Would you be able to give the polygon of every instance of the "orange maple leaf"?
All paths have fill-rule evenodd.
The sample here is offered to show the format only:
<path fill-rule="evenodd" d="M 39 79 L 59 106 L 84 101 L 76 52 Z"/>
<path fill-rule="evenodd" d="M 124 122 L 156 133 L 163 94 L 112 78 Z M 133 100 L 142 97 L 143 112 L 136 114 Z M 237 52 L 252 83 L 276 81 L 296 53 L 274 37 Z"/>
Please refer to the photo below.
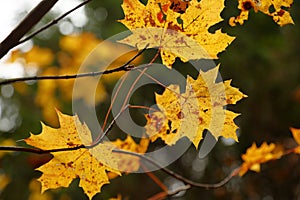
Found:
<path fill-rule="evenodd" d="M 265 163 L 269 161 L 279 159 L 283 154 L 284 153 L 281 146 L 276 145 L 273 143 L 269 144 L 269 145 L 265 142 L 259 147 L 258 148 L 254 142 L 251 147 L 247 149 L 246 153 L 241 156 L 244 161 L 240 168 L 239 175 L 242 176 L 249 170 L 255 171 L 256 172 L 260 172 L 260 164 Z"/>
<path fill-rule="evenodd" d="M 294 24 L 292 17 L 291 17 L 289 12 L 283 9 L 284 8 L 290 8 L 293 2 L 293 0 L 239 0 L 239 4 L 238 7 L 241 11 L 240 15 L 236 17 L 231 17 L 229 23 L 231 26 L 235 26 L 237 22 L 238 23 L 242 25 L 247 18 L 248 20 L 249 10 L 253 8 L 255 12 L 261 11 L 262 12 L 267 15 L 271 16 L 276 23 L 281 26 L 283 26 L 289 24 Z M 272 8 L 274 9 L 272 12 Z"/>
<path fill-rule="evenodd" d="M 172 85 L 168 86 L 162 95 L 156 94 L 156 101 L 160 110 L 152 113 L 150 115 L 146 115 L 147 120 L 146 131 L 152 141 L 161 138 L 166 144 L 171 145 L 175 144 L 179 139 L 186 136 L 191 140 L 196 148 L 201 140 L 204 129 L 208 129 L 216 139 L 220 136 L 237 140 L 236 133 L 236 129 L 238 128 L 233 121 L 239 114 L 224 109 L 224 106 L 230 104 L 234 104 L 239 100 L 246 96 L 237 89 L 230 85 L 231 81 L 230 80 L 223 82 L 215 83 L 218 72 L 218 67 L 215 68 L 206 72 L 201 71 L 197 79 L 195 80 L 188 76 L 187 81 L 186 89 L 184 93 L 180 94 L 180 89 L 178 85 Z"/>
<path fill-rule="evenodd" d="M 42 192 L 48 189 L 52 189 L 60 187 L 68 187 L 73 180 L 78 177 L 80 178 L 79 186 L 83 188 L 84 191 L 90 199 L 97 193 L 98 193 L 103 185 L 109 183 L 109 179 L 106 170 L 120 175 L 120 173 L 117 169 L 117 158 L 111 154 L 114 146 L 108 143 L 102 143 L 90 149 L 82 148 L 76 150 L 60 152 L 55 152 L 51 153 L 54 157 L 47 163 L 36 169 L 43 173 L 41 177 L 38 179 L 42 185 Z M 92 142 L 91 133 L 86 125 L 80 122 L 77 116 L 70 116 L 57 112 L 61 128 L 55 129 L 42 124 L 42 133 L 38 135 L 31 134 L 30 138 L 25 139 L 26 144 L 45 150 L 63 148 L 72 148 L 93 143 Z"/>
<path fill-rule="evenodd" d="M 142 4 L 139 0 L 124 0 L 122 6 L 125 16 L 124 20 L 120 20 L 126 27 L 132 31 L 132 35 L 120 41 L 121 42 L 142 49 L 148 44 L 150 49 L 157 47 L 161 49 L 161 56 L 163 63 L 170 68 L 174 62 L 176 57 L 178 57 L 185 62 L 192 59 L 208 58 L 209 59 L 216 59 L 218 53 L 224 50 L 234 39 L 234 38 L 218 30 L 214 33 L 210 33 L 207 29 L 223 20 L 220 15 L 224 7 L 224 0 L 201 0 L 201 2 L 194 0 L 185 3 L 178 0 L 148 0 L 147 5 Z"/>

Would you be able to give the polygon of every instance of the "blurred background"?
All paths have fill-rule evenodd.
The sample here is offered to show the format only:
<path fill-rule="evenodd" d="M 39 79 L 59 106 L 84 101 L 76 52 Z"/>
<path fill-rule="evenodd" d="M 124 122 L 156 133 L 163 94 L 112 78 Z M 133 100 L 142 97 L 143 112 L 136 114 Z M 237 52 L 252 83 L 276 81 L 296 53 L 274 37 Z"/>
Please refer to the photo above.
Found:
<path fill-rule="evenodd" d="M 192 147 L 179 159 L 168 167 L 184 176 L 198 182 L 215 183 L 221 180 L 242 162 L 240 157 L 253 142 L 260 145 L 263 141 L 279 143 L 290 149 L 296 145 L 291 136 L 289 127 L 300 128 L 300 58 L 299 54 L 300 34 L 300 3 L 295 1 L 290 11 L 296 25 L 278 26 L 269 16 L 251 11 L 248 21 L 242 26 L 230 27 L 227 23 L 230 17 L 238 15 L 237 2 L 226 0 L 226 9 L 221 13 L 225 21 L 217 25 L 224 32 L 236 37 L 235 41 L 223 52 L 219 54 L 220 59 L 214 62 L 221 63 L 220 70 L 223 80 L 232 79 L 232 85 L 238 88 L 249 97 L 227 108 L 241 114 L 235 121 L 239 126 L 239 143 L 221 138 L 210 154 L 201 160 L 196 149 Z M 121 6 L 122 0 L 91 1 L 84 7 L 19 47 L 4 58 L 0 64 L 0 79 L 40 74 L 38 75 L 72 74 L 77 72 L 79 66 L 90 51 L 103 40 L 128 29 L 116 20 L 124 18 Z M 20 83 L 2 86 L 0 92 L 0 141 L 2 145 L 25 145 L 21 140 L 29 136 L 30 132 L 36 134 L 41 132 L 41 121 L 48 125 L 58 127 L 55 108 L 67 114 L 72 114 L 72 81 L 47 81 Z M 213 190 L 193 188 L 169 199 L 249 199 L 253 200 L 300 199 L 300 158 L 296 155 L 289 155 L 279 160 L 264 164 L 260 173 L 249 172 L 243 178 L 234 178 L 223 187 Z M 35 180 L 42 174 L 33 169 L 50 160 L 50 156 L 38 156 L 26 153 L 0 154 L 0 199 L 88 199 L 78 185 L 79 179 L 74 180 L 69 188 L 65 188 L 48 191 L 40 196 L 40 184 Z M 123 199 L 146 199 L 162 191 L 146 174 L 131 174 L 112 179 L 110 184 L 103 187 L 101 192 L 92 199 L 107 199 L 121 195 Z M 12 27 L 19 22 L 38 1 L 28 1 L 22 6 L 14 1 L 12 12 L 5 12 L 1 17 L 5 23 L 1 23 L 1 41 L 8 34 Z M 99 121 L 102 122 L 109 106 L 112 90 L 121 73 L 105 79 L 98 85 L 96 98 Z M 154 92 L 162 92 L 163 88 L 155 86 L 148 86 L 134 93 L 131 103 L 139 105 L 152 105 L 154 100 Z M 40 23 L 35 26 L 34 30 L 51 21 L 80 2 L 81 1 L 59 1 L 52 11 L 46 15 Z M 158 171 L 153 173 L 168 187 L 175 187 L 182 183 Z M 146 111 L 136 109 L 131 111 L 138 124 L 146 124 L 142 116 Z M 145 63 L 151 59 L 154 53 L 150 49 L 137 63 Z M 124 134 L 117 128 L 113 128 L 113 137 L 124 138 Z M 135 53 L 119 58 L 114 67 L 125 61 Z M 183 64 L 177 59 L 174 67 L 178 69 Z M 114 54 L 116 49 L 107 49 L 105 53 Z M 6 3 L 2 3 L 1 9 L 5 9 Z M 13 17 L 9 22 L 5 15 Z M 156 146 L 163 145 L 157 141 Z M 187 69 L 181 73 L 188 73 Z"/>

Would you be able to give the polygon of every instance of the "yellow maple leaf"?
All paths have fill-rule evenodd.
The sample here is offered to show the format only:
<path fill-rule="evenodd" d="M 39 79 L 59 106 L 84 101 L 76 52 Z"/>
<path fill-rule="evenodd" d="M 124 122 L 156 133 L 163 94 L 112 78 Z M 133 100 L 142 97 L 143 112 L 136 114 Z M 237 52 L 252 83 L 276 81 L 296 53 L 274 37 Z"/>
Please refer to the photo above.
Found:
<path fill-rule="evenodd" d="M 112 153 L 113 145 L 108 143 L 102 143 L 90 149 L 82 148 L 76 150 L 60 152 L 55 152 L 51 153 L 54 157 L 47 163 L 36 169 L 43 173 L 41 177 L 38 179 L 42 185 L 42 192 L 48 189 L 52 189 L 60 187 L 68 187 L 73 180 L 78 177 L 80 178 L 79 186 L 83 188 L 84 191 L 90 199 L 97 193 L 98 193 L 103 185 L 109 183 L 109 181 L 106 170 L 120 175 L 120 173 L 117 169 L 117 159 Z M 42 133 L 38 135 L 31 134 L 30 138 L 25 139 L 26 144 L 45 150 L 63 148 L 73 148 L 78 146 L 91 144 L 92 142 L 91 134 L 88 128 L 85 124 L 81 124 L 77 116 L 70 116 L 57 112 L 61 128 L 55 129 L 42 124 Z"/>
<path fill-rule="evenodd" d="M 300 154 L 300 129 L 293 128 L 291 127 L 290 129 L 292 133 L 293 137 L 299 146 L 297 146 L 294 150 L 295 153 Z"/>
<path fill-rule="evenodd" d="M 125 140 L 116 139 L 118 140 L 112 142 L 116 147 L 120 149 L 125 150 L 132 152 L 139 153 L 144 153 L 147 151 L 149 143 L 149 139 L 147 138 L 142 138 L 139 143 L 139 144 L 136 143 L 130 135 L 129 134 Z M 138 170 L 140 166 L 140 158 L 135 156 L 122 154 L 118 154 L 118 156 L 120 160 L 118 165 L 118 169 L 123 172 L 133 172 Z"/>
<path fill-rule="evenodd" d="M 143 154 L 147 151 L 150 140 L 147 138 L 142 138 L 139 143 L 139 144 L 136 143 L 130 135 L 129 134 L 125 140 L 116 139 L 118 140 L 112 142 L 112 144 L 116 146 L 117 149 L 120 149 L 125 150 L 131 152 L 139 153 Z M 140 158 L 135 156 L 114 152 L 118 157 L 119 158 L 118 167 L 119 171 L 127 173 L 134 172 L 136 172 L 140 167 Z M 115 178 L 119 175 L 112 172 L 108 172 L 109 179 L 111 179 Z"/>
<path fill-rule="evenodd" d="M 279 159 L 283 154 L 284 153 L 281 146 L 276 145 L 273 143 L 269 144 L 269 145 L 265 142 L 259 147 L 258 148 L 254 142 L 251 147 L 247 149 L 246 153 L 242 155 L 243 163 L 240 168 L 239 175 L 242 176 L 249 170 L 255 171 L 256 172 L 260 172 L 260 164 L 265 163 L 269 161 Z"/>
<path fill-rule="evenodd" d="M 161 49 L 161 56 L 163 63 L 170 68 L 174 62 L 176 57 L 178 57 L 185 62 L 192 59 L 209 58 L 216 59 L 218 53 L 224 50 L 234 39 L 234 38 L 218 30 L 214 33 L 210 33 L 207 29 L 223 20 L 220 15 L 224 7 L 224 0 L 201 0 L 201 2 L 194 0 L 184 3 L 183 1 L 171 0 L 148 0 L 147 5 L 142 4 L 139 0 L 124 0 L 122 6 L 125 16 L 123 20 L 119 21 L 132 31 L 132 35 L 120 41 L 121 42 L 142 49 L 148 44 L 148 48 L 153 48 L 157 47 Z"/>
<path fill-rule="evenodd" d="M 240 15 L 236 17 L 231 17 L 229 23 L 231 26 L 235 26 L 237 22 L 238 23 L 242 25 L 247 18 L 248 20 L 249 10 L 253 8 L 255 12 L 261 11 L 262 12 L 267 15 L 271 16 L 276 23 L 281 26 L 283 26 L 289 24 L 294 24 L 293 20 L 288 11 L 284 10 L 284 8 L 290 8 L 293 2 L 293 0 L 239 0 L 239 4 L 238 7 L 241 11 Z"/>
<path fill-rule="evenodd" d="M 238 128 L 233 121 L 239 114 L 224 109 L 224 106 L 230 104 L 234 104 L 239 100 L 246 96 L 237 89 L 230 85 L 230 80 L 223 82 L 215 83 L 218 72 L 218 67 L 216 67 L 206 72 L 201 71 L 197 79 L 195 80 L 188 75 L 186 89 L 184 93 L 180 94 L 180 89 L 178 85 L 172 85 L 168 86 L 162 95 L 156 94 L 156 101 L 161 111 L 156 111 L 146 116 L 147 120 L 146 128 L 146 132 L 150 137 L 151 141 L 155 141 L 158 137 L 164 140 L 166 144 L 171 145 L 175 144 L 179 139 L 186 136 L 195 146 L 197 148 L 202 136 L 204 130 L 208 129 L 216 139 L 220 136 L 224 136 L 226 138 L 234 138 L 237 142 L 236 129 Z"/>

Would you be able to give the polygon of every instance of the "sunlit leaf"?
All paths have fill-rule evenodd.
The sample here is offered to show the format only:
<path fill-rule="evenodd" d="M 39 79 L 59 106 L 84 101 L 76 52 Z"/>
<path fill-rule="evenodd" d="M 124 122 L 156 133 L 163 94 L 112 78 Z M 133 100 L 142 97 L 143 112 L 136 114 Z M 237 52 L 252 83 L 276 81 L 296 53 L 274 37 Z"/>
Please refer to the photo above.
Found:
<path fill-rule="evenodd" d="M 110 183 L 106 172 L 109 171 L 120 175 L 120 173 L 116 168 L 117 159 L 112 154 L 113 145 L 106 143 L 102 143 L 91 149 L 82 148 L 76 150 L 60 152 L 56 152 L 50 153 L 54 156 L 52 160 L 36 169 L 43 173 L 41 177 L 38 179 L 42 184 L 42 192 L 48 189 L 52 189 L 62 187 L 68 187 L 73 180 L 78 177 L 80 178 L 79 186 L 83 188 L 84 191 L 90 199 L 97 193 L 100 192 L 100 188 L 105 184 Z M 55 129 L 42 124 L 42 133 L 38 135 L 31 134 L 30 138 L 25 139 L 25 142 L 30 145 L 45 150 L 63 148 L 74 148 L 85 144 L 92 143 L 92 140 L 90 132 L 88 128 L 85 124 L 81 124 L 77 116 L 69 116 L 58 112 L 60 127 L 61 128 Z"/>
<path fill-rule="evenodd" d="M 239 16 L 230 18 L 229 25 L 234 26 L 238 23 L 242 25 L 246 19 L 247 21 L 248 19 L 249 11 L 253 8 L 255 12 L 259 11 L 267 15 L 271 16 L 276 23 L 281 26 L 283 26 L 289 24 L 294 24 L 293 20 L 286 8 L 290 8 L 293 2 L 293 0 L 238 0 L 239 4 L 238 7 L 241 11 L 240 15 Z"/>
<path fill-rule="evenodd" d="M 203 130 L 208 129 L 217 140 L 219 136 L 223 136 L 226 138 L 232 138 L 237 141 L 236 131 L 238 127 L 233 121 L 239 114 L 224 109 L 224 106 L 230 104 L 234 104 L 239 100 L 246 96 L 237 89 L 230 85 L 231 80 L 223 82 L 215 83 L 218 72 L 218 67 L 206 72 L 201 71 L 197 79 L 195 80 L 189 76 L 187 79 L 187 85 L 184 93 L 180 93 L 180 89 L 178 85 L 171 85 L 167 87 L 162 95 L 156 94 L 156 101 L 160 110 L 152 113 L 146 116 L 147 120 L 146 131 L 153 142 L 160 137 L 166 144 L 171 145 L 176 143 L 181 137 L 188 137 L 190 141 L 192 141 L 196 148 L 203 136 Z"/>
<path fill-rule="evenodd" d="M 242 176 L 249 170 L 255 171 L 256 172 L 260 172 L 260 164 L 265 163 L 269 161 L 279 159 L 283 155 L 283 151 L 281 146 L 276 145 L 273 143 L 269 144 L 269 145 L 265 142 L 259 147 L 258 148 L 254 142 L 251 147 L 247 149 L 246 153 L 242 155 L 243 163 L 240 168 L 239 175 Z"/>
<path fill-rule="evenodd" d="M 149 143 L 149 139 L 147 138 L 142 138 L 138 144 L 136 143 L 130 135 L 128 135 L 126 139 L 124 141 L 119 139 L 115 140 L 117 141 L 112 142 L 117 148 L 128 151 L 137 153 L 141 153 L 141 154 L 146 152 L 148 148 Z M 119 159 L 120 159 L 119 163 L 119 167 L 118 169 L 123 172 L 133 172 L 138 170 L 140 166 L 140 158 L 139 158 L 135 156 L 122 154 L 118 154 Z"/>
<path fill-rule="evenodd" d="M 124 39 L 120 42 L 142 49 L 149 43 L 149 48 L 160 48 L 162 60 L 166 66 L 171 67 L 174 62 L 176 57 L 178 57 L 185 62 L 192 59 L 208 58 L 212 58 L 216 59 L 219 52 L 224 51 L 227 46 L 235 39 L 218 30 L 213 33 L 207 31 L 210 27 L 222 21 L 220 14 L 224 7 L 224 0 L 218 0 L 214 1 L 206 0 L 198 1 L 194 0 L 184 3 L 183 1 L 171 0 L 173 1 L 159 0 L 149 0 L 146 5 L 142 4 L 139 0 L 124 0 L 122 6 L 125 16 L 124 20 L 120 20 L 127 28 L 131 30 L 133 34 Z"/>

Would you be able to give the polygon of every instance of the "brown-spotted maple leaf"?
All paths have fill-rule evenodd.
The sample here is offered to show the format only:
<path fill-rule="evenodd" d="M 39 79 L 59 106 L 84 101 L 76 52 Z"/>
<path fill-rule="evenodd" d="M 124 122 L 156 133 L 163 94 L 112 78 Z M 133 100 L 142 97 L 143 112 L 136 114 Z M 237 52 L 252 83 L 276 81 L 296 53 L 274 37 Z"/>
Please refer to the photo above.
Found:
<path fill-rule="evenodd" d="M 220 136 L 237 140 L 236 132 L 237 126 L 233 120 L 239 115 L 224 108 L 227 104 L 234 104 L 241 99 L 246 96 L 237 89 L 230 85 L 231 81 L 229 80 L 222 82 L 216 83 L 216 80 L 218 72 L 218 66 L 206 72 L 200 71 L 199 77 L 195 80 L 191 77 L 187 77 L 186 89 L 184 93 L 180 93 L 180 89 L 178 85 L 169 85 L 161 95 L 156 94 L 156 102 L 160 110 L 145 116 L 147 117 L 146 132 L 152 141 L 161 138 L 166 144 L 171 145 L 175 144 L 180 139 L 187 136 L 197 149 L 204 130 L 208 129 L 216 139 Z"/>
<path fill-rule="evenodd" d="M 48 189 L 52 189 L 62 187 L 68 187 L 75 178 L 80 178 L 79 186 L 83 188 L 84 191 L 90 199 L 97 193 L 98 193 L 103 185 L 110 183 L 107 175 L 107 171 L 113 172 L 120 175 L 120 173 L 117 169 L 117 158 L 111 154 L 114 147 L 112 144 L 104 143 L 96 146 L 90 149 L 82 148 L 74 150 L 50 153 L 54 156 L 50 161 L 36 169 L 43 173 L 41 177 L 38 179 L 42 185 L 42 192 Z M 25 142 L 30 145 L 45 150 L 64 148 L 75 148 L 79 146 L 90 144 L 92 143 L 91 133 L 86 125 L 80 122 L 77 116 L 71 116 L 65 115 L 58 111 L 57 112 L 60 124 L 60 128 L 52 128 L 47 126 L 42 123 L 42 133 L 38 135 L 31 134 L 30 138 L 25 139 Z"/>
<path fill-rule="evenodd" d="M 249 170 L 255 171 L 256 172 L 260 172 L 260 164 L 265 163 L 269 161 L 278 159 L 282 156 L 284 152 L 281 146 L 272 143 L 268 145 L 265 141 L 260 147 L 257 147 L 255 143 L 253 143 L 251 147 L 247 149 L 246 153 L 242 155 L 243 163 L 240 168 L 239 175 L 242 176 Z"/>
<path fill-rule="evenodd" d="M 209 58 L 216 59 L 219 52 L 224 51 L 227 46 L 235 39 L 219 30 L 214 33 L 210 33 L 207 29 L 223 20 L 220 15 L 224 7 L 224 0 L 201 0 L 200 2 L 193 0 L 186 2 L 178 0 L 148 0 L 147 5 L 142 4 L 139 0 L 123 0 L 122 7 L 125 14 L 125 18 L 119 21 L 131 30 L 132 34 L 120 42 L 142 49 L 148 44 L 148 48 L 160 48 L 162 61 L 166 66 L 171 67 L 174 62 L 176 57 L 178 57 L 185 62 L 192 59 Z"/>
<path fill-rule="evenodd" d="M 249 11 L 253 8 L 255 12 L 259 11 L 267 15 L 271 16 L 276 23 L 281 26 L 283 26 L 289 24 L 294 24 L 292 17 L 291 17 L 289 12 L 284 9 L 286 8 L 290 8 L 293 2 L 293 0 L 238 0 L 239 4 L 238 7 L 241 11 L 240 15 L 236 17 L 231 17 L 229 23 L 231 26 L 235 26 L 238 23 L 242 25 L 246 19 L 247 21 L 248 19 Z"/>
<path fill-rule="evenodd" d="M 118 139 L 112 142 L 113 145 L 118 149 L 119 149 L 142 154 L 146 152 L 147 151 L 150 140 L 147 138 L 142 138 L 137 144 L 129 134 L 125 140 Z M 122 172 L 128 173 L 135 172 L 140 168 L 140 158 L 135 156 L 129 155 L 124 154 L 115 152 L 117 155 L 119 159 L 118 165 L 118 169 Z M 108 173 L 110 179 L 112 179 L 118 176 L 119 175 L 112 172 Z"/>
<path fill-rule="evenodd" d="M 298 154 L 300 154 L 300 129 L 293 128 L 291 127 L 290 129 L 292 133 L 294 139 L 298 145 L 295 149 L 294 147 L 294 152 Z"/>
<path fill-rule="evenodd" d="M 125 140 L 116 139 L 118 140 L 112 142 L 112 144 L 116 146 L 116 148 L 129 151 L 131 152 L 140 153 L 144 153 L 147 151 L 149 143 L 149 139 L 147 138 L 142 138 L 138 144 L 136 143 L 130 135 L 129 134 Z M 118 169 L 123 172 L 133 172 L 138 170 L 140 166 L 140 158 L 139 158 L 135 156 L 123 154 L 118 154 L 119 159 Z"/>

